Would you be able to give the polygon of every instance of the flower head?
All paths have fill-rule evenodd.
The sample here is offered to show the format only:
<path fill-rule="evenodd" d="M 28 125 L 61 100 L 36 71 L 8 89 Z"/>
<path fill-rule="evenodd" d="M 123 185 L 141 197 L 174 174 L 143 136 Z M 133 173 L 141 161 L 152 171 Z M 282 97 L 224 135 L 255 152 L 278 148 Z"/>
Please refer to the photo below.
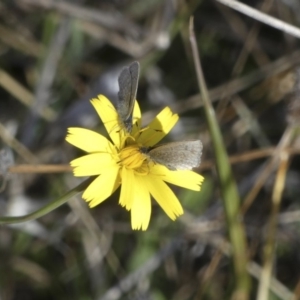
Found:
<path fill-rule="evenodd" d="M 130 134 L 122 127 L 117 111 L 108 99 L 102 95 L 90 101 L 101 118 L 110 137 L 111 141 L 96 132 L 82 128 L 69 128 L 66 141 L 88 153 L 88 154 L 70 162 L 75 176 L 97 176 L 95 180 L 87 187 L 82 196 L 92 208 L 105 200 L 121 185 L 119 204 L 131 212 L 131 225 L 134 230 L 147 230 L 151 214 L 151 196 L 155 199 L 169 217 L 173 220 L 184 213 L 181 204 L 166 182 L 193 190 L 199 191 L 204 177 L 190 170 L 170 170 L 163 165 L 153 162 L 141 149 L 151 147 L 158 143 L 174 126 L 178 120 L 178 115 L 172 113 L 168 107 L 161 111 L 151 123 L 145 128 L 141 129 L 141 113 L 136 100 L 133 113 L 134 123 Z"/>

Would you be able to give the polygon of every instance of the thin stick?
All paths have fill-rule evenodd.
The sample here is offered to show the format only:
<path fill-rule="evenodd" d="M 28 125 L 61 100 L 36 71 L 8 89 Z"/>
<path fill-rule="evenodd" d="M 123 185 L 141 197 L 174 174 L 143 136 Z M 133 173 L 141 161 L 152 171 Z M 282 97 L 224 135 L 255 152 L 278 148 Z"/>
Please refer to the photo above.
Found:
<path fill-rule="evenodd" d="M 229 157 L 229 160 L 231 164 L 243 163 L 244 162 L 249 162 L 253 160 L 264 158 L 270 156 L 272 156 L 277 149 L 276 147 L 269 147 L 267 148 L 255 150 L 250 151 L 239 154 L 233 155 Z M 205 161 L 201 163 L 200 169 L 203 170 L 211 169 L 215 165 L 215 161 Z M 296 148 L 287 148 L 286 151 L 290 155 L 296 154 L 300 154 L 300 149 Z"/>
<path fill-rule="evenodd" d="M 8 168 L 8 172 L 11 173 L 60 173 L 71 172 L 73 168 L 69 165 L 45 165 L 41 164 L 37 165 L 32 165 L 25 164 L 21 165 L 15 165 Z"/>
<path fill-rule="evenodd" d="M 14 165 L 9 167 L 8 170 L 9 173 L 63 173 L 70 172 L 74 169 L 69 165 L 57 165 L 39 164 L 35 165 L 27 164 L 21 164 L 19 165 Z M 233 164 L 241 163 L 263 158 L 270 156 L 276 151 L 276 147 L 269 147 L 262 149 L 254 150 L 230 156 L 229 159 L 230 163 Z M 206 170 L 210 169 L 215 166 L 215 160 L 208 160 L 201 163 L 200 170 Z M 300 149 L 296 148 L 287 148 L 286 151 L 289 155 L 300 154 Z"/>
<path fill-rule="evenodd" d="M 215 0 L 217 1 L 250 17 L 256 20 L 266 24 L 298 38 L 300 38 L 300 29 L 294 26 L 261 12 L 246 5 L 234 0 Z"/>

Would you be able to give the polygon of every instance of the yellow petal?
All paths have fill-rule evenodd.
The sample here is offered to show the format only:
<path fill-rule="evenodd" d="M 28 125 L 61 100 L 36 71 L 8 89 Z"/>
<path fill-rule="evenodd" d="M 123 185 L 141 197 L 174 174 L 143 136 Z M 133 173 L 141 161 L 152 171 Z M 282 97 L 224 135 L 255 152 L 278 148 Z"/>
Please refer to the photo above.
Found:
<path fill-rule="evenodd" d="M 147 175 L 149 176 L 144 176 L 148 179 L 144 181 L 150 192 L 150 193 L 153 197 L 158 203 L 169 217 L 173 220 L 175 220 L 177 216 L 181 215 L 183 214 L 183 210 L 181 205 L 177 198 L 170 188 L 168 187 L 166 183 L 162 181 L 159 177 L 152 175 Z"/>
<path fill-rule="evenodd" d="M 112 148 L 112 144 L 103 136 L 94 131 L 82 128 L 68 128 L 68 134 L 66 137 L 66 141 L 78 148 L 79 148 L 89 153 L 94 152 L 108 152 Z"/>
<path fill-rule="evenodd" d="M 74 176 L 90 176 L 97 175 L 105 173 L 107 169 L 116 166 L 116 161 L 115 161 L 110 153 L 92 153 L 94 154 L 89 154 L 81 157 L 74 160 L 70 163 L 73 168 L 74 166 Z"/>
<path fill-rule="evenodd" d="M 132 203 L 134 196 L 134 189 L 135 185 L 134 176 L 134 172 L 132 169 L 128 169 L 124 167 L 123 166 L 121 173 L 122 180 L 122 184 L 119 202 L 119 204 L 129 210 L 131 209 Z"/>
<path fill-rule="evenodd" d="M 119 171 L 119 167 L 113 167 L 107 170 L 106 171 L 106 172 L 99 176 L 89 185 L 85 191 L 82 196 L 87 202 L 90 202 L 88 206 L 93 207 L 99 204 L 105 200 L 118 188 L 120 184 Z"/>
<path fill-rule="evenodd" d="M 133 230 L 146 230 L 149 224 L 151 215 L 151 200 L 149 192 L 145 182 L 148 179 L 143 176 L 135 176 L 134 192 L 134 196 L 131 209 L 131 225 Z"/>
<path fill-rule="evenodd" d="M 133 121 L 132 134 L 133 136 L 138 133 L 141 127 L 141 113 L 139 105 L 137 101 L 135 101 L 135 103 L 133 111 Z"/>
<path fill-rule="evenodd" d="M 118 114 L 115 108 L 111 102 L 104 96 L 99 94 L 98 98 L 95 98 L 91 100 L 92 105 L 93 105 L 101 119 L 108 133 L 114 144 L 118 147 L 120 147 L 121 139 L 124 132 L 121 128 Z"/>
<path fill-rule="evenodd" d="M 180 170 L 172 171 L 166 168 L 165 166 L 161 165 L 154 165 L 151 169 L 151 174 L 158 176 L 164 181 L 185 188 L 197 191 L 200 191 L 202 182 L 203 182 L 204 178 L 204 177 L 192 171 L 188 170 Z"/>
<path fill-rule="evenodd" d="M 174 127 L 177 122 L 179 118 L 177 114 L 173 114 L 169 107 L 167 107 L 161 111 L 156 117 L 141 133 L 138 139 L 139 143 L 146 147 L 152 146 L 156 144 L 169 133 L 170 130 Z"/>

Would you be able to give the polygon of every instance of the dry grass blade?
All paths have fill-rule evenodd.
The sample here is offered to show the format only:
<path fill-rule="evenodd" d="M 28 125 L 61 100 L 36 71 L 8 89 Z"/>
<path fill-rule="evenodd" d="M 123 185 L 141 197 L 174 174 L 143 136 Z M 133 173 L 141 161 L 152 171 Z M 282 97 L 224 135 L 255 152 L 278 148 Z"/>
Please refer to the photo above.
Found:
<path fill-rule="evenodd" d="M 270 218 L 268 226 L 267 237 L 266 242 L 264 248 L 264 263 L 260 280 L 259 285 L 257 300 L 263 300 L 269 298 L 269 288 L 271 280 L 274 260 L 276 237 L 277 225 L 278 219 L 278 215 L 282 198 L 283 191 L 285 184 L 286 176 L 288 168 L 288 163 L 289 157 L 284 148 L 280 153 L 279 160 L 279 166 L 273 190 L 272 201 L 272 209 Z"/>
<path fill-rule="evenodd" d="M 113 29 L 128 33 L 135 36 L 141 34 L 140 29 L 132 22 L 121 15 L 116 13 L 114 14 L 105 12 L 105 13 L 98 10 L 93 9 L 89 9 L 85 7 L 64 1 L 42 0 L 43 1 L 31 0 L 20 0 L 25 4 L 29 4 L 42 7 L 48 9 L 54 9 L 60 12 L 76 18 L 101 24 L 111 29 Z"/>
<path fill-rule="evenodd" d="M 176 251 L 180 245 L 181 240 L 175 240 L 156 253 L 154 256 L 149 259 L 138 269 L 130 274 L 120 281 L 118 285 L 114 286 L 107 291 L 104 295 L 97 298 L 99 300 L 115 300 L 119 299 L 125 293 L 132 289 L 132 287 L 136 285 L 160 266 L 165 259 Z"/>
<path fill-rule="evenodd" d="M 13 149 L 26 161 L 30 163 L 36 163 L 37 161 L 37 159 L 35 155 L 30 151 L 21 143 L 10 134 L 7 130 L 4 125 L 0 123 L 0 135 L 2 139 L 7 145 Z"/>
<path fill-rule="evenodd" d="M 14 31 L 1 25 L 0 26 L 0 37 L 3 43 L 7 44 L 9 46 L 26 54 L 33 56 L 39 57 L 44 49 L 43 49 L 42 45 L 34 41 L 26 39 L 17 32 Z"/>
<path fill-rule="evenodd" d="M 291 142 L 291 140 L 293 136 L 295 128 L 289 127 L 288 127 L 281 139 L 281 140 L 272 156 L 269 161 L 265 166 L 258 176 L 255 184 L 245 198 L 245 199 L 242 206 L 242 213 L 245 214 L 245 213 L 251 205 L 255 198 L 256 197 L 270 175 L 275 169 L 278 163 L 278 162 L 280 155 L 285 148 L 288 147 Z"/>
<path fill-rule="evenodd" d="M 0 85 L 17 99 L 22 103 L 29 107 L 33 106 L 34 95 L 23 86 L 5 71 L 0 69 Z M 38 114 L 43 118 L 49 121 L 53 121 L 56 117 L 56 113 L 50 108 L 49 107 L 45 107 L 42 111 L 38 111 Z"/>

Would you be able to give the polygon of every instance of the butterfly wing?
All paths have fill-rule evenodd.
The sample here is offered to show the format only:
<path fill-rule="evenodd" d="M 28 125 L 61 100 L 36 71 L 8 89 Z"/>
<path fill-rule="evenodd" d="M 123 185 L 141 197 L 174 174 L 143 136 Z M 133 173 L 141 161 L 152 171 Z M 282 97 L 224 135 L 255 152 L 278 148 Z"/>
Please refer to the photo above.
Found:
<path fill-rule="evenodd" d="M 184 141 L 168 143 L 160 145 L 150 150 L 146 153 L 150 158 L 152 160 L 157 163 L 165 166 L 171 170 L 189 170 L 200 165 L 201 161 L 202 148 L 203 148 L 202 142 L 199 140 L 192 141 Z"/>
<path fill-rule="evenodd" d="M 121 121 L 124 125 L 127 131 L 130 132 L 132 128 L 132 115 L 134 104 L 135 103 L 138 84 L 139 74 L 139 63 L 136 61 L 129 66 L 124 68 L 121 73 L 118 79 L 119 86 L 118 99 L 118 103 L 117 110 Z"/>

